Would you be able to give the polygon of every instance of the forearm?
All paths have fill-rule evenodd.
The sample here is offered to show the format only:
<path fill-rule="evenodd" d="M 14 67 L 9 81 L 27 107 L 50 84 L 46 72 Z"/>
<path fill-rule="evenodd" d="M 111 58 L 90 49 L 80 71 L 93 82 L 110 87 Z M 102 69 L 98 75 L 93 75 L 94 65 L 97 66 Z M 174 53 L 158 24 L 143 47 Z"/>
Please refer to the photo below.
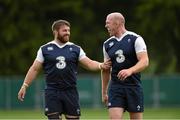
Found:
<path fill-rule="evenodd" d="M 96 71 L 101 69 L 101 65 L 102 65 L 100 62 L 92 60 L 87 57 L 86 57 L 82 59 L 81 58 L 80 62 L 82 66 L 86 69 L 93 71 Z"/>
<path fill-rule="evenodd" d="M 105 94 L 107 94 L 108 85 L 110 78 L 110 70 L 102 70 L 101 73 L 102 87 L 102 95 Z"/>
<path fill-rule="evenodd" d="M 130 68 L 129 68 L 132 72 L 133 74 L 136 73 L 143 71 L 149 64 L 149 63 L 148 59 L 145 59 L 138 61 L 136 65 Z"/>
<path fill-rule="evenodd" d="M 42 67 L 42 63 L 36 60 L 35 60 L 33 64 L 29 69 L 24 80 L 24 81 L 23 85 L 27 87 L 31 84 L 31 83 L 36 77 Z"/>
<path fill-rule="evenodd" d="M 23 84 L 27 84 L 29 86 L 36 77 L 38 73 L 38 70 L 36 70 L 32 67 L 31 66 L 27 73 L 25 78 Z"/>
<path fill-rule="evenodd" d="M 108 60 L 102 63 L 94 60 L 92 60 L 87 57 L 86 57 L 82 59 L 81 58 L 80 62 L 82 66 L 86 69 L 93 71 L 102 70 L 111 68 L 111 62 L 112 61 Z"/>
<path fill-rule="evenodd" d="M 18 99 L 22 101 L 23 101 L 26 93 L 26 89 L 32 82 L 36 77 L 39 71 L 42 66 L 42 63 L 36 60 L 35 60 L 33 64 L 29 69 L 27 73 L 23 83 L 18 93 Z"/>
<path fill-rule="evenodd" d="M 102 63 L 92 60 L 91 63 L 90 61 L 88 65 L 87 63 L 87 69 L 91 70 L 92 71 L 96 71 L 101 70 L 101 67 Z"/>

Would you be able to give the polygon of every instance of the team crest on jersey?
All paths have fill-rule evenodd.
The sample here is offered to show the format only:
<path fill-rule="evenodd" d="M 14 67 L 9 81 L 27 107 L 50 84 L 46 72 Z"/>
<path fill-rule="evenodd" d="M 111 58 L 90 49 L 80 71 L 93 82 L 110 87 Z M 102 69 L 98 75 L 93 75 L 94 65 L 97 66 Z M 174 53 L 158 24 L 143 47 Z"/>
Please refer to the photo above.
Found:
<path fill-rule="evenodd" d="M 128 43 L 131 42 L 131 39 L 128 39 Z"/>
<path fill-rule="evenodd" d="M 49 51 L 52 51 L 53 49 L 53 47 L 47 47 L 48 52 Z"/>
<path fill-rule="evenodd" d="M 114 42 L 110 42 L 109 45 L 109 47 L 112 47 L 114 44 Z"/>

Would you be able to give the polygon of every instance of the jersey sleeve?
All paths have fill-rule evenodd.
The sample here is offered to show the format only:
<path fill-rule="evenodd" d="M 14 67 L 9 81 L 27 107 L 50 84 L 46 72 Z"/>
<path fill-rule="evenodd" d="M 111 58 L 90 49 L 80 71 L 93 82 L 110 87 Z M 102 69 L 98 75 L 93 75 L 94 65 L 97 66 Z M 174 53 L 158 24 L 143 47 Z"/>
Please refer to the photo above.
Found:
<path fill-rule="evenodd" d="M 86 57 L 86 54 L 82 48 L 80 46 L 80 50 L 79 59 L 80 60 Z"/>
<path fill-rule="evenodd" d="M 36 60 L 43 63 L 44 61 L 44 57 L 42 53 L 42 49 L 40 47 L 37 53 Z"/>
<path fill-rule="evenodd" d="M 136 53 L 147 51 L 147 48 L 143 38 L 142 37 L 138 37 L 135 42 L 135 49 Z"/>
<path fill-rule="evenodd" d="M 109 55 L 107 53 L 105 49 L 105 46 L 103 44 L 103 51 L 104 61 L 108 59 L 109 59 Z"/>

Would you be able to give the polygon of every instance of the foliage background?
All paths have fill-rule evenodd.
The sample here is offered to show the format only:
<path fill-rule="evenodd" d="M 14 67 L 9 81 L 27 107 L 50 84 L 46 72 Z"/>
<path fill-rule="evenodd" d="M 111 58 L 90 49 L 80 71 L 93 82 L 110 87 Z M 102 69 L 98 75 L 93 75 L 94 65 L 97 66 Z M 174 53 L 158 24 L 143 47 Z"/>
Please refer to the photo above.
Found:
<path fill-rule="evenodd" d="M 0 37 L 0 75 L 16 75 L 25 74 L 32 63 L 40 46 L 52 40 L 53 38 L 51 30 L 52 22 L 58 19 L 65 19 L 71 22 L 71 41 L 81 46 L 89 57 L 95 60 L 101 61 L 103 60 L 102 49 L 102 44 L 108 37 L 107 31 L 104 27 L 105 23 L 106 15 L 112 12 L 120 12 L 126 17 L 126 26 L 128 30 L 133 31 L 141 35 L 144 39 L 148 47 L 148 51 L 150 59 L 150 67 L 144 72 L 148 74 L 163 74 L 180 73 L 180 54 L 178 54 L 180 42 L 180 23 L 178 22 L 180 19 L 180 0 L 75 0 L 55 0 L 51 1 L 37 0 L 0 0 L 0 30 L 1 28 Z M 80 72 L 88 72 L 85 70 L 80 68 Z"/>

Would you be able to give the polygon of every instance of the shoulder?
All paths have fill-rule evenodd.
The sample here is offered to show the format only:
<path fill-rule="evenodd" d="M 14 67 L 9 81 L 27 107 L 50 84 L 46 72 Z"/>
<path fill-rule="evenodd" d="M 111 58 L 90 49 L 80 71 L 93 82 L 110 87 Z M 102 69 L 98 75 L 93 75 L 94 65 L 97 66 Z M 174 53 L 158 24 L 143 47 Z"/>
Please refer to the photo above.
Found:
<path fill-rule="evenodd" d="M 68 46 L 76 50 L 80 51 L 82 48 L 78 45 L 75 44 L 71 42 L 68 42 L 67 45 Z"/>
<path fill-rule="evenodd" d="M 56 44 L 52 41 L 50 42 L 49 42 L 40 46 L 40 48 L 43 48 L 54 45 Z"/>
<path fill-rule="evenodd" d="M 41 46 L 40 47 L 40 51 L 41 49 L 43 53 L 49 51 L 53 51 L 56 47 L 56 43 L 55 45 L 54 41 L 50 41 L 52 42 L 49 42 Z"/>
<path fill-rule="evenodd" d="M 82 48 L 80 46 L 74 43 L 70 42 L 68 42 L 67 45 L 78 48 Z"/>
<path fill-rule="evenodd" d="M 114 40 L 112 39 L 117 39 L 113 36 L 109 38 L 105 41 L 104 40 L 104 44 L 109 43 L 107 42 Z"/>
<path fill-rule="evenodd" d="M 141 36 L 136 33 L 131 31 L 127 31 L 127 35 L 128 35 L 137 36 L 135 37 Z"/>
<path fill-rule="evenodd" d="M 118 40 L 113 36 L 109 38 L 104 42 L 104 46 L 106 46 L 115 42 L 116 41 Z"/>
<path fill-rule="evenodd" d="M 111 37 L 104 42 L 103 47 L 104 50 L 107 51 L 111 48 L 113 47 L 111 46 L 114 46 L 116 44 L 117 40 L 117 38 L 113 36 Z"/>
<path fill-rule="evenodd" d="M 137 39 L 138 38 L 143 38 L 138 34 L 136 33 L 131 31 L 127 31 L 127 36 L 129 36 Z"/>
<path fill-rule="evenodd" d="M 133 36 L 134 37 L 136 42 L 139 41 L 137 42 L 141 41 L 139 42 L 144 42 L 144 40 L 141 35 L 138 34 L 134 32 L 129 31 L 129 35 Z"/>
<path fill-rule="evenodd" d="M 131 31 L 127 31 L 125 36 L 123 36 L 127 39 L 129 39 L 135 42 L 141 40 L 142 39 L 143 41 L 143 39 L 140 35 L 136 33 Z"/>

